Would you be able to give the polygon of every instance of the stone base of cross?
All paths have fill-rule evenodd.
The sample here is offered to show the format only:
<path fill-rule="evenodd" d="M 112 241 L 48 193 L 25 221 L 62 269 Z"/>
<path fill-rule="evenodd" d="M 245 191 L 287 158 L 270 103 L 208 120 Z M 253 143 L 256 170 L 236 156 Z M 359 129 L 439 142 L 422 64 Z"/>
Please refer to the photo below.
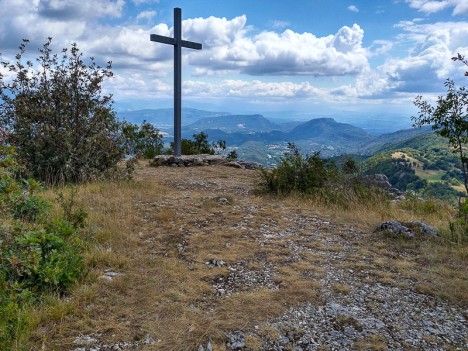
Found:
<path fill-rule="evenodd" d="M 174 156 L 181 156 L 181 121 L 182 99 L 182 69 L 181 64 L 182 58 L 181 51 L 182 47 L 198 50 L 202 50 L 202 44 L 199 43 L 182 40 L 182 10 L 179 8 L 174 8 L 174 38 L 162 36 L 154 34 L 150 34 L 150 40 L 156 42 L 173 45 L 174 47 Z"/>

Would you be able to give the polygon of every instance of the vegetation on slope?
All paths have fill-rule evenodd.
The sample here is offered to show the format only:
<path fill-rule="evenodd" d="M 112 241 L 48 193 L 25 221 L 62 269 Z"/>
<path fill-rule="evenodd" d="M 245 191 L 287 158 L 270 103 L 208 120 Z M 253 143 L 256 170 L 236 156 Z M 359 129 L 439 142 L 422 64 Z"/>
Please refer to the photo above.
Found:
<path fill-rule="evenodd" d="M 364 166 L 369 173 L 381 173 L 386 175 L 389 179 L 392 185 L 403 191 L 411 190 L 425 196 L 432 196 L 443 199 L 454 201 L 459 195 L 463 195 L 464 189 L 461 185 L 463 181 L 463 176 L 460 167 L 460 162 L 458 157 L 452 153 L 445 139 L 435 134 L 419 135 L 406 141 L 386 145 L 383 151 L 371 157 L 365 161 Z"/>
<path fill-rule="evenodd" d="M 62 196 L 59 200 L 65 212 L 61 217 L 51 213 L 51 204 L 40 196 L 40 184 L 31 179 L 25 180 L 20 179 L 21 166 L 17 163 L 13 147 L 0 146 L 0 215 L 2 222 L 0 229 L 0 350 L 18 350 L 27 344 L 29 333 L 42 319 L 35 311 L 40 305 L 57 303 L 60 298 L 85 270 L 82 253 L 83 249 L 82 241 L 77 233 L 78 228 L 82 226 L 86 215 L 82 210 L 74 210 L 73 201 L 67 200 Z"/>

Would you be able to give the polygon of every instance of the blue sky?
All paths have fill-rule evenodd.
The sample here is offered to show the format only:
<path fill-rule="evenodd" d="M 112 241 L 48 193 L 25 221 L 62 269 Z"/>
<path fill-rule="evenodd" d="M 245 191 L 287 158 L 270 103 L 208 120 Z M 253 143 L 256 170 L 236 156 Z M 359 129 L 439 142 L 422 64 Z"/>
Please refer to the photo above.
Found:
<path fill-rule="evenodd" d="M 183 106 L 241 113 L 280 111 L 293 111 L 321 114 L 343 111 L 397 112 L 408 115 L 415 111 L 411 103 L 419 93 L 430 100 L 444 93 L 443 82 L 449 76 L 465 86 L 467 78 L 462 75 L 466 68 L 459 62 L 453 62 L 449 59 L 458 52 L 468 55 L 468 0 L 358 0 L 354 1 L 298 0 L 282 1 L 270 0 L 0 0 L 0 49 L 3 59 L 12 59 L 22 38 L 31 39 L 30 50 L 33 54 L 49 35 L 58 49 L 76 42 L 86 56 L 93 56 L 102 64 L 109 60 L 113 61 L 115 77 L 106 83 L 105 90 L 114 95 L 116 107 L 129 109 L 171 107 L 172 101 L 172 48 L 166 45 L 149 42 L 150 33 L 172 36 L 173 7 L 182 7 L 184 39 L 203 43 L 203 51 L 183 50 Z M 9 72 L 3 72 L 7 80 Z"/>

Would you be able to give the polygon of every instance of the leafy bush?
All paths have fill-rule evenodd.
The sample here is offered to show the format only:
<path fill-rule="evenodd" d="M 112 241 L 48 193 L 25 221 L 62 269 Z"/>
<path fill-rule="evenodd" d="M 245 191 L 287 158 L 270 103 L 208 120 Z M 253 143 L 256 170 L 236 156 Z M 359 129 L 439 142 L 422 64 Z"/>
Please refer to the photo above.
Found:
<path fill-rule="evenodd" d="M 341 169 L 343 173 L 348 174 L 356 174 L 360 171 L 358 163 L 350 156 L 346 156 L 341 165 Z"/>
<path fill-rule="evenodd" d="M 348 208 L 357 204 L 363 207 L 369 207 L 377 203 L 386 205 L 388 196 L 383 189 L 377 188 L 364 177 L 360 175 L 359 167 L 353 159 L 347 157 L 341 162 L 339 167 L 334 163 L 320 157 L 318 152 L 312 155 L 302 156 L 294 144 L 289 143 L 289 152 L 280 158 L 278 166 L 272 169 L 260 169 L 261 186 L 264 191 L 277 195 L 297 194 L 303 196 L 312 197 L 317 204 L 342 208 Z"/>
<path fill-rule="evenodd" d="M 21 44 L 15 62 L 0 62 L 8 70 L 15 76 L 11 82 L 5 82 L 0 73 L 0 120 L 6 128 L 5 138 L 8 143 L 17 146 L 18 158 L 32 177 L 52 184 L 62 182 L 80 182 L 110 174 L 117 170 L 117 163 L 123 155 L 119 124 L 112 109 L 112 97 L 101 95 L 101 85 L 105 78 L 112 77 L 110 61 L 106 68 L 100 68 L 91 57 L 89 64 L 84 62 L 83 55 L 74 43 L 69 50 L 63 48 L 61 58 L 50 49 L 51 37 L 40 50 L 40 54 L 36 61 L 36 66 L 30 61 L 24 62 L 27 40 Z"/>
<path fill-rule="evenodd" d="M 183 138 L 181 141 L 181 155 L 191 155 L 208 154 L 213 155 L 216 153 L 216 149 L 220 149 L 224 150 L 226 147 L 226 142 L 222 140 L 219 140 L 215 143 L 210 144 L 208 140 L 208 136 L 205 132 L 201 132 L 193 135 L 193 140 Z M 173 143 L 171 143 L 171 148 L 168 150 L 166 150 L 166 153 L 172 154 L 173 147 Z"/>
<path fill-rule="evenodd" d="M 75 230 L 64 222 L 48 226 L 48 228 L 14 233 L 2 243 L 1 251 L 2 255 L 2 271 L 6 274 L 7 280 L 14 283 L 16 289 L 29 289 L 33 291 L 62 291 L 78 278 L 83 268 L 82 256 L 76 251 L 80 241 L 74 236 Z"/>
<path fill-rule="evenodd" d="M 16 159 L 14 147 L 0 146 L 0 213 L 2 220 L 0 227 L 0 350 L 9 350 L 19 343 L 20 339 L 26 338 L 30 328 L 29 311 L 44 295 L 52 292 L 62 294 L 84 271 L 83 259 L 81 254 L 82 244 L 76 232 L 77 228 L 83 225 L 86 212 L 75 209 L 73 198 L 62 202 L 65 219 L 50 221 L 48 210 L 50 205 L 36 194 L 41 185 L 33 180 L 21 181 L 19 177 L 21 168 Z M 40 219 L 42 223 L 34 223 Z"/>
<path fill-rule="evenodd" d="M 122 123 L 122 134 L 124 141 L 124 146 L 127 154 L 133 155 L 137 155 L 141 154 L 144 158 L 152 158 L 157 155 L 162 153 L 163 149 L 162 135 L 160 134 L 158 129 L 146 121 L 144 121 L 139 127 L 138 125 L 126 122 Z"/>
<path fill-rule="evenodd" d="M 238 154 L 236 150 L 233 150 L 229 152 L 226 157 L 226 160 L 231 161 L 237 160 L 238 158 Z"/>
<path fill-rule="evenodd" d="M 35 196 L 20 196 L 13 202 L 13 206 L 11 207 L 11 211 L 13 218 L 30 222 L 35 222 L 43 218 L 46 214 L 50 206 L 47 202 L 40 198 Z"/>
<path fill-rule="evenodd" d="M 263 186 L 268 192 L 276 194 L 288 194 L 293 192 L 304 193 L 310 193 L 316 189 L 321 188 L 336 175 L 336 169 L 327 165 L 327 160 L 321 158 L 319 152 L 305 156 L 301 155 L 297 147 L 293 143 L 289 143 L 289 152 L 282 156 L 277 167 L 273 169 L 260 169 L 260 175 L 262 180 Z"/>

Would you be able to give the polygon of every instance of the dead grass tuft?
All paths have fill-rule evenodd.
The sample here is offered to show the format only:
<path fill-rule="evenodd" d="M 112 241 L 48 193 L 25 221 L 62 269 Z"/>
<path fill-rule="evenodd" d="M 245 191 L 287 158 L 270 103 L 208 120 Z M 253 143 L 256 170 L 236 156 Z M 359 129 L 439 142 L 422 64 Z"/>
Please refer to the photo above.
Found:
<path fill-rule="evenodd" d="M 352 349 L 357 351 L 361 350 L 378 351 L 384 351 L 388 350 L 386 342 L 384 337 L 379 335 L 371 334 L 353 344 Z"/>

